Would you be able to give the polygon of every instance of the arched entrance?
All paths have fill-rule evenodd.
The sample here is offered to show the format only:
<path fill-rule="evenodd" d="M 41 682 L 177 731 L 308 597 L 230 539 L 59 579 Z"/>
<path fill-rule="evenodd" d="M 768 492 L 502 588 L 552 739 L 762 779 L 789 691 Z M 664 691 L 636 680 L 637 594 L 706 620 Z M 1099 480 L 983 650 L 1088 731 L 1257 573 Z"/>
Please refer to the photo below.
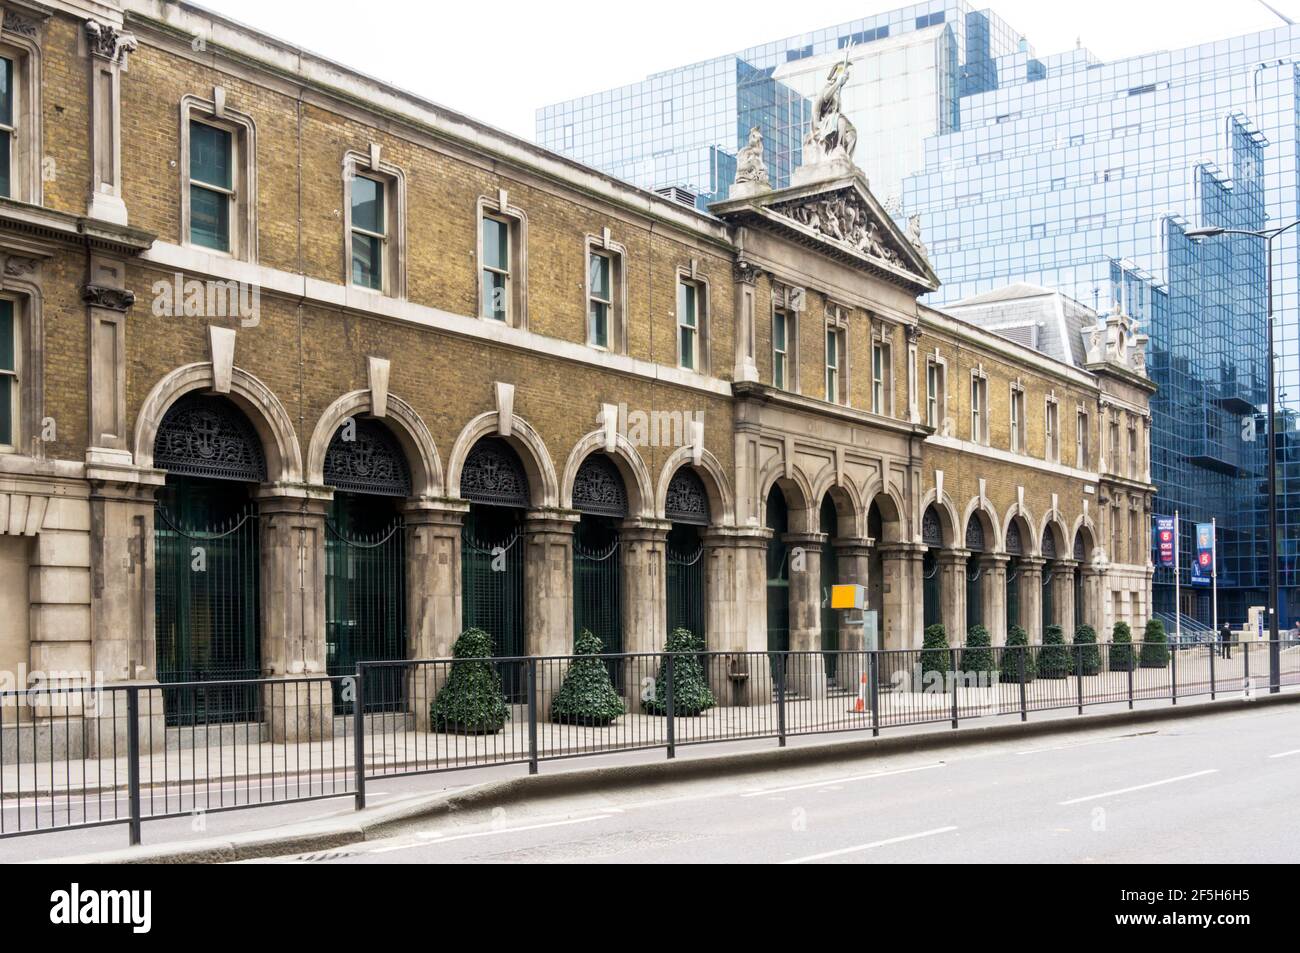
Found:
<path fill-rule="evenodd" d="M 522 538 L 523 516 L 529 504 L 529 485 L 522 461 L 506 440 L 498 437 L 484 437 L 477 441 L 467 454 L 460 478 L 460 497 L 470 503 L 462 529 L 462 629 L 478 628 L 490 634 L 496 657 L 516 657 L 524 655 L 524 544 Z M 503 689 L 512 701 L 523 701 L 527 690 L 519 665 L 502 666 Z"/>
<path fill-rule="evenodd" d="M 623 587 L 619 524 L 628 515 L 628 498 L 626 488 L 617 466 L 608 455 L 598 452 L 588 456 L 579 468 L 575 478 L 572 495 L 573 507 L 581 514 L 574 540 L 573 611 L 575 636 L 586 628 L 599 638 L 605 653 L 623 652 Z M 616 686 L 621 691 L 623 664 L 611 663 L 609 667 Z"/>
<path fill-rule="evenodd" d="M 922 520 L 922 543 L 926 548 L 922 560 L 923 592 L 923 629 L 943 622 L 942 613 L 942 583 L 939 570 L 938 555 L 943 546 L 942 527 L 939 515 L 935 507 L 931 505 L 926 508 Z"/>
<path fill-rule="evenodd" d="M 819 515 L 819 531 L 825 537 L 820 546 L 820 579 L 822 591 L 820 622 L 821 628 L 822 648 L 825 652 L 825 670 L 828 684 L 835 683 L 838 673 L 838 651 L 841 646 L 839 626 L 839 612 L 831 608 L 830 589 L 840 578 L 837 552 L 835 545 L 838 535 L 838 513 L 831 497 L 828 493 L 822 500 Z"/>
<path fill-rule="evenodd" d="M 789 548 L 785 538 L 789 531 L 789 519 L 787 501 L 779 486 L 774 485 L 768 493 L 765 510 L 765 524 L 772 534 L 767 544 L 766 576 L 767 642 L 769 651 L 788 651 L 790 646 L 790 581 Z"/>
<path fill-rule="evenodd" d="M 1074 624 L 1076 629 L 1085 624 L 1089 624 L 1088 620 L 1092 617 L 1092 607 L 1087 604 L 1087 588 L 1085 584 L 1085 569 L 1089 563 L 1089 546 L 1082 526 L 1075 534 L 1072 550 L 1072 556 L 1076 564 L 1073 580 L 1074 596 Z"/>
<path fill-rule="evenodd" d="M 158 680 L 162 683 L 247 679 L 260 677 L 260 538 L 253 489 L 268 479 L 263 447 L 251 423 L 236 405 L 224 397 L 192 392 L 179 398 L 165 413 L 154 438 L 153 465 L 168 472 L 164 486 L 158 491 L 155 512 L 155 629 Z M 169 726 L 236 721 L 261 721 L 261 699 L 255 686 L 218 686 L 163 689 L 164 709 Z"/>
<path fill-rule="evenodd" d="M 868 606 L 877 612 L 877 648 L 885 648 L 884 636 L 888 629 L 884 599 L 884 560 L 882 556 L 882 544 L 884 540 L 884 520 L 879 506 L 874 500 L 868 509 L 867 524 L 868 537 L 873 541 L 868 559 Z"/>
<path fill-rule="evenodd" d="M 708 498 L 701 478 L 692 468 L 683 466 L 675 472 L 669 484 L 664 516 L 671 522 L 666 548 L 666 563 L 667 633 L 680 627 L 690 630 L 702 645 L 707 645 L 705 602 L 705 568 L 702 529 L 710 523 Z"/>
<path fill-rule="evenodd" d="M 966 565 L 966 633 L 975 625 L 986 625 L 984 618 L 982 573 L 981 557 L 987 550 L 986 540 L 983 523 L 977 514 L 972 513 L 967 524 L 965 534 L 965 547 L 969 552 Z"/>
<path fill-rule="evenodd" d="M 1044 562 L 1041 587 L 1041 615 L 1043 630 L 1057 621 L 1055 590 L 1057 585 L 1057 576 L 1064 570 L 1060 563 L 1055 535 L 1049 524 L 1043 531 L 1040 548 Z"/>
<path fill-rule="evenodd" d="M 1021 621 L 1020 574 L 1024 553 L 1023 540 L 1020 521 L 1017 517 L 1011 521 L 1006 530 L 1005 551 L 1009 558 L 1006 570 L 1006 582 L 1005 595 L 1007 632 L 1010 633 L 1013 626 L 1019 626 Z"/>
<path fill-rule="evenodd" d="M 381 421 L 368 417 L 354 417 L 343 421 L 329 442 L 323 465 L 323 481 L 335 490 L 326 522 L 326 645 L 328 674 L 338 676 L 354 673 L 358 662 L 407 658 L 405 533 L 400 502 L 411 494 L 411 476 L 407 460 L 395 436 Z M 406 673 L 399 667 L 371 669 L 362 688 L 366 711 L 405 711 Z M 334 713 L 351 713 L 351 702 L 342 698 L 342 682 L 335 682 Z"/>

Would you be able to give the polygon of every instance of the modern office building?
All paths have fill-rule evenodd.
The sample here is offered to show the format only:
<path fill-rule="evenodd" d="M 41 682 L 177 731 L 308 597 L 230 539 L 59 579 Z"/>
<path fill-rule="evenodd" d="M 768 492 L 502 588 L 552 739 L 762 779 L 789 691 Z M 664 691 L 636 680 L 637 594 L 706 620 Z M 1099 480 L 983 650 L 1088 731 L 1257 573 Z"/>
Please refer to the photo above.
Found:
<path fill-rule="evenodd" d="M 1219 616 L 1241 621 L 1248 606 L 1265 604 L 1267 585 L 1265 254 L 1262 240 L 1227 235 L 1198 244 L 1183 237 L 1185 228 L 1204 225 L 1261 230 L 1300 216 L 1300 98 L 1297 94 L 1300 27 L 1293 26 L 1107 64 L 1083 48 L 1043 56 L 991 11 L 936 1 L 786 39 L 728 57 L 732 70 L 701 64 L 657 74 L 642 83 L 538 110 L 539 141 L 650 188 L 680 188 L 696 194 L 702 208 L 729 180 L 728 160 L 752 124 L 763 128 L 773 185 L 783 185 L 802 134 L 782 124 L 804 121 L 797 102 L 846 50 L 854 70 L 844 100 L 860 135 L 858 161 L 896 218 L 918 214 L 942 287 L 927 300 L 941 308 L 1017 283 L 1048 288 L 1099 312 L 1120 302 L 1151 334 L 1151 375 L 1161 389 L 1151 402 L 1153 480 L 1161 487 L 1155 511 L 1180 515 L 1182 566 L 1190 566 L 1194 523 L 1217 518 L 1219 530 Z M 1300 613 L 1300 461 L 1292 447 L 1300 390 L 1296 238 L 1288 234 L 1275 247 L 1276 351 L 1278 355 L 1281 623 L 1288 627 Z M 1181 608 L 1204 623 L 1214 615 L 1209 586 L 1193 585 L 1185 567 Z M 781 91 L 783 97 L 739 97 L 741 64 Z M 1172 571 L 1156 570 L 1156 607 L 1172 613 L 1176 598 Z M 653 124 L 646 110 L 689 89 L 681 107 Z M 711 164 L 684 158 L 707 147 Z"/>
<path fill-rule="evenodd" d="M 925 138 L 958 129 L 960 96 L 997 87 L 998 70 L 1029 53 L 1023 38 L 989 11 L 978 11 L 960 0 L 934 0 L 894 11 L 787 38 L 722 57 L 652 75 L 643 81 L 538 109 L 536 127 L 538 143 L 645 188 L 682 190 L 702 209 L 725 194 L 734 177 L 736 152 L 754 125 L 762 129 L 773 186 L 783 188 L 800 162 L 801 140 L 807 124 L 809 102 L 831 66 L 848 56 L 853 68 L 843 94 L 844 111 L 862 133 L 854 156 L 874 191 L 890 208 L 897 208 L 904 177 L 923 168 Z"/>

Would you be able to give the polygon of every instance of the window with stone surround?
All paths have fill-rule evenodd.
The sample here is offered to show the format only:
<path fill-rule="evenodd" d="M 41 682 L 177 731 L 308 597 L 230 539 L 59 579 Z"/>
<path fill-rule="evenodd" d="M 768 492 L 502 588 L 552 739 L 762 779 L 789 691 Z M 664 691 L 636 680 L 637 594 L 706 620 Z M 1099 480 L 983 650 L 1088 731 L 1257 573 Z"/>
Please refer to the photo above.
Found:
<path fill-rule="evenodd" d="M 706 347 L 707 343 L 708 302 L 707 285 L 700 280 L 681 274 L 678 281 L 677 325 L 678 329 L 678 367 L 702 373 L 707 373 Z"/>
<path fill-rule="evenodd" d="M 1046 400 L 1045 407 L 1044 430 L 1045 444 L 1044 457 L 1049 462 L 1058 462 L 1060 454 L 1059 439 L 1059 407 L 1056 399 L 1049 396 Z"/>
<path fill-rule="evenodd" d="M 1019 383 L 1013 383 L 1010 388 L 1009 412 L 1010 436 L 1010 450 L 1014 453 L 1025 453 L 1027 444 L 1025 412 L 1025 396 L 1023 388 Z"/>
<path fill-rule="evenodd" d="M 926 424 L 938 431 L 942 431 L 942 421 L 945 402 L 945 365 L 932 358 L 927 361 L 926 372 Z"/>
<path fill-rule="evenodd" d="M 182 243 L 246 261 L 256 261 L 256 189 L 255 128 L 251 118 L 226 106 L 224 91 L 217 88 L 213 102 L 186 95 L 181 103 L 181 169 L 184 192 L 182 204 Z"/>
<path fill-rule="evenodd" d="M 625 272 L 624 268 L 625 250 L 623 246 L 611 241 L 607 231 L 601 236 L 588 235 L 586 243 L 587 261 L 586 288 L 587 314 L 586 339 L 589 346 L 617 353 L 626 353 L 625 307 L 626 297 Z"/>
<path fill-rule="evenodd" d="M 23 347 L 19 311 L 14 300 L 5 298 L 0 300 L 0 452 L 14 452 L 20 444 L 21 382 L 21 358 Z"/>
<path fill-rule="evenodd" d="M 41 114 L 40 49 L 34 39 L 7 31 L 0 41 L 0 196 L 39 205 L 42 201 L 41 152 L 42 124 L 38 121 Z"/>
<path fill-rule="evenodd" d="M 343 175 L 345 192 L 343 207 L 346 215 L 345 229 L 348 242 L 348 282 L 353 286 L 400 298 L 405 296 L 405 251 L 404 228 L 405 197 L 404 176 L 400 170 L 380 160 L 378 146 L 372 146 L 369 153 L 349 152 L 344 155 Z"/>
<path fill-rule="evenodd" d="M 970 438 L 973 443 L 988 444 L 989 437 L 988 379 L 982 370 L 975 370 L 971 372 L 970 389 Z"/>
<path fill-rule="evenodd" d="M 825 340 L 825 399 L 829 402 L 846 405 L 850 404 L 849 389 L 847 339 L 848 333 L 848 313 L 846 309 L 838 305 L 828 303 L 826 315 Z"/>
<path fill-rule="evenodd" d="M 527 219 L 522 211 L 508 204 L 506 193 L 502 190 L 496 198 L 480 197 L 478 207 L 479 317 L 523 329 L 527 327 Z"/>
<path fill-rule="evenodd" d="M 789 368 L 796 326 L 796 316 L 785 308 L 776 308 L 773 312 L 772 335 L 773 363 L 773 386 L 783 390 L 790 389 Z"/>
<path fill-rule="evenodd" d="M 1081 409 L 1077 412 L 1076 423 L 1076 468 L 1087 469 L 1089 461 L 1089 431 L 1088 427 L 1089 419 L 1087 411 Z"/>
<path fill-rule="evenodd" d="M 892 347 L 882 331 L 878 330 L 872 342 L 871 361 L 871 412 L 883 416 L 893 416 L 893 406 Z"/>

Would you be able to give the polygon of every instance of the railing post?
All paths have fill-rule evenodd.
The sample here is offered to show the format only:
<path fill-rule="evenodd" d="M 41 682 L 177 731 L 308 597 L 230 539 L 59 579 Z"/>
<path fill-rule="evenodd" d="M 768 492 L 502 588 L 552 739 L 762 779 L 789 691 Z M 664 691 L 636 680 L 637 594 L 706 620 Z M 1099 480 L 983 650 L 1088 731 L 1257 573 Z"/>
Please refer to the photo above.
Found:
<path fill-rule="evenodd" d="M 1210 692 L 1212 702 L 1216 697 L 1215 672 L 1215 659 L 1217 652 L 1217 646 L 1215 642 L 1210 642 L 1208 645 L 1209 652 Z"/>
<path fill-rule="evenodd" d="M 1171 653 L 1171 698 L 1173 706 L 1177 704 L 1177 660 L 1179 648 L 1177 645 Z"/>
<path fill-rule="evenodd" d="M 870 651 L 868 655 L 869 694 L 872 714 L 872 731 L 873 737 L 878 736 L 880 724 L 879 713 L 879 699 L 878 676 L 879 670 L 878 655 L 876 651 Z"/>
<path fill-rule="evenodd" d="M 675 720 L 674 713 L 675 709 L 674 690 L 674 653 L 667 653 L 665 667 L 666 703 L 666 726 L 667 756 L 670 760 L 675 757 Z"/>
<path fill-rule="evenodd" d="M 354 765 L 355 810 L 363 810 L 366 806 L 366 798 L 365 783 L 366 779 L 365 764 L 363 667 L 363 663 L 357 662 L 354 677 L 353 705 Z"/>
<path fill-rule="evenodd" d="M 1250 679 L 1250 651 L 1249 653 L 1250 642 L 1243 640 L 1241 643 L 1241 648 L 1243 655 L 1244 662 L 1243 685 L 1243 690 L 1246 689 Z"/>
<path fill-rule="evenodd" d="M 534 655 L 528 659 L 527 701 L 529 721 L 529 775 L 537 775 L 539 766 L 538 745 L 537 678 L 537 659 Z"/>
<path fill-rule="evenodd" d="M 778 738 L 780 747 L 785 747 L 787 739 L 786 730 L 786 673 L 788 662 L 788 653 L 775 653 L 778 661 L 778 678 L 777 682 L 778 704 Z"/>
<path fill-rule="evenodd" d="M 954 730 L 958 727 L 959 698 L 958 693 L 960 681 L 957 664 L 957 650 L 954 646 L 949 648 L 950 659 L 949 674 L 952 681 L 952 696 L 951 725 Z"/>
<path fill-rule="evenodd" d="M 1127 687 L 1128 707 L 1131 711 L 1134 706 L 1133 677 L 1133 673 L 1136 662 L 1136 658 L 1131 645 L 1128 645 L 1126 655 Z"/>
<path fill-rule="evenodd" d="M 1077 688 L 1077 698 L 1078 714 L 1083 715 L 1084 711 L 1083 674 L 1083 659 L 1084 645 L 1076 645 L 1075 673 Z"/>
<path fill-rule="evenodd" d="M 129 845 L 134 846 L 141 844 L 141 802 L 140 791 L 141 783 L 139 725 L 139 686 L 128 686 L 127 691 L 128 730 L 127 735 L 129 819 L 128 826 Z"/>
<path fill-rule="evenodd" d="M 1027 721 L 1026 675 L 1027 653 L 1030 647 L 1026 646 L 1019 646 L 1019 690 L 1020 712 L 1022 722 Z"/>

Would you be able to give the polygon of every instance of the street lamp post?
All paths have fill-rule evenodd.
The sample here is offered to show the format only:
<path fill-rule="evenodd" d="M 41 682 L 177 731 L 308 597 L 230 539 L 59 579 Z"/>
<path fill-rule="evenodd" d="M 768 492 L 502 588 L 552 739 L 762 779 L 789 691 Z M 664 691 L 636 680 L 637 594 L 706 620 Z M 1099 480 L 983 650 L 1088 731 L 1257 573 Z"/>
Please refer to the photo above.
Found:
<path fill-rule="evenodd" d="M 1267 230 L 1245 230 L 1212 226 L 1189 230 L 1184 233 L 1189 239 L 1200 240 L 1226 234 L 1243 235 L 1263 239 L 1266 246 L 1266 311 L 1268 404 L 1267 445 L 1268 529 L 1268 565 L 1270 661 L 1270 693 L 1280 692 L 1280 646 L 1277 615 L 1278 589 L 1277 533 L 1275 415 L 1274 320 L 1273 293 L 1273 243 L 1276 238 L 1300 224 L 1300 219 L 1281 227 Z"/>

